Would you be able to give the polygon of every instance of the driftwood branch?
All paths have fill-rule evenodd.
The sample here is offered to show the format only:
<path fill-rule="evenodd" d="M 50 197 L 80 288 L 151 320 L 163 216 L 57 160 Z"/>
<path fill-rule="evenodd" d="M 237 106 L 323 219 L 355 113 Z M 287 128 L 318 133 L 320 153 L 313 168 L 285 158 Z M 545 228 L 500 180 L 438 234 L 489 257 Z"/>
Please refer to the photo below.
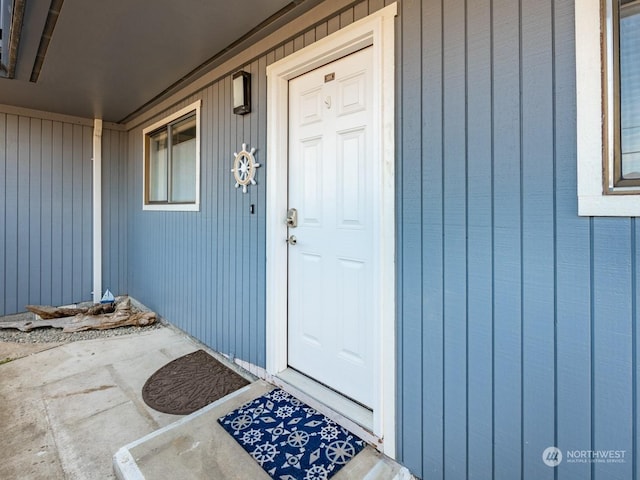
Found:
<path fill-rule="evenodd" d="M 153 324 L 156 320 L 156 314 L 153 312 L 134 312 L 131 306 L 130 298 L 126 298 L 116 304 L 113 313 L 99 314 L 94 314 L 88 313 L 90 309 L 87 309 L 85 313 L 78 313 L 71 316 L 59 318 L 51 318 L 39 320 L 10 322 L 0 322 L 0 328 L 11 328 L 26 332 L 43 327 L 62 328 L 64 332 L 74 332 L 92 329 L 99 330 L 109 329 L 124 326 L 144 326 Z M 61 311 L 65 309 L 57 309 Z"/>
<path fill-rule="evenodd" d="M 43 319 L 49 319 L 71 317 L 79 314 L 94 315 L 98 315 L 112 313 L 115 311 L 115 306 L 112 302 L 105 304 L 96 304 L 86 308 L 71 308 L 57 307 L 38 305 L 27 305 L 25 309 L 39 316 Z"/>

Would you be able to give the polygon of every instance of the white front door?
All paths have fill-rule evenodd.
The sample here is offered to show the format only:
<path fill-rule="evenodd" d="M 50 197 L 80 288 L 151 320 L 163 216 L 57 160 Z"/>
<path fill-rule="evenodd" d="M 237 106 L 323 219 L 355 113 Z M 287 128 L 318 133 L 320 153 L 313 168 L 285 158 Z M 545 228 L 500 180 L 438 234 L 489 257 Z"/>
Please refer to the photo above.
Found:
<path fill-rule="evenodd" d="M 297 209 L 297 226 L 288 229 L 288 234 L 296 238 L 288 246 L 288 363 L 290 367 L 358 402 L 372 408 L 374 404 L 374 364 L 375 313 L 379 310 L 379 258 L 374 254 L 380 234 L 372 164 L 374 140 L 372 136 L 373 114 L 372 47 L 368 47 L 289 81 L 289 208 Z"/>

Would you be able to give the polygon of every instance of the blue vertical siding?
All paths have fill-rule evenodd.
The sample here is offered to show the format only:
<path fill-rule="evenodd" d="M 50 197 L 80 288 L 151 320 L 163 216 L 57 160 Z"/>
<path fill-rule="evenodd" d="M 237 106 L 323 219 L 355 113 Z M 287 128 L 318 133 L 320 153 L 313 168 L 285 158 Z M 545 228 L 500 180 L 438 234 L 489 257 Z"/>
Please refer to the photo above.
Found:
<path fill-rule="evenodd" d="M 633 478 L 640 478 L 640 463 L 638 460 L 639 449 L 638 442 L 638 434 L 640 423 L 638 416 L 638 408 L 640 403 L 638 400 L 638 379 L 639 375 L 638 362 L 637 342 L 638 328 L 637 322 L 634 320 L 631 327 L 632 333 L 632 380 L 632 426 L 632 449 L 630 453 L 632 465 L 632 474 Z M 633 256 L 631 276 L 632 274 L 632 318 L 637 318 L 638 312 L 638 301 L 640 294 L 638 288 L 638 273 L 640 272 L 637 259 L 640 252 L 639 245 L 639 238 L 640 229 L 636 218 L 632 220 L 632 253 Z"/>
<path fill-rule="evenodd" d="M 575 85 L 573 78 L 575 70 L 574 9 L 572 2 L 557 2 L 553 5 L 555 27 L 553 40 L 555 77 L 566 79 L 554 83 L 554 133 L 555 169 L 556 259 L 555 263 L 556 283 L 556 355 L 555 373 L 557 384 L 555 413 L 557 421 L 556 440 L 558 445 L 583 445 L 577 448 L 592 448 L 592 362 L 591 347 L 592 343 L 591 312 L 593 292 L 591 254 L 591 220 L 577 217 L 575 125 Z M 587 464 L 564 464 L 557 466 L 558 478 L 576 480 L 591 478 L 591 466 Z"/>
<path fill-rule="evenodd" d="M 421 232 L 422 214 L 420 193 L 421 171 L 422 167 L 420 162 L 423 152 L 421 137 L 417 137 L 410 141 L 399 143 L 398 158 L 407 158 L 408 162 L 402 162 L 400 166 L 404 174 L 400 176 L 402 184 L 400 188 L 408 193 L 401 209 L 413 213 L 407 215 L 407 223 L 403 226 L 401 235 L 405 238 L 404 247 L 414 252 L 415 256 L 409 256 L 400 264 L 407 275 L 414 279 L 419 278 L 422 261 L 420 256 L 422 240 Z M 408 467 L 414 471 L 420 471 L 423 452 L 421 433 L 424 427 L 423 412 L 421 401 L 423 397 L 422 383 L 417 376 L 415 371 L 410 364 L 400 370 L 399 387 L 403 394 L 399 398 L 399 408 L 406 416 L 407 421 L 400 424 L 401 437 L 408 437 L 414 440 L 403 444 L 404 460 Z M 404 305 L 418 305 L 422 296 L 421 281 L 404 283 L 404 278 L 399 276 L 403 287 L 401 291 L 401 315 L 413 320 L 399 324 L 401 335 L 399 341 L 410 338 L 421 338 L 422 334 L 421 309 L 404 309 Z M 422 75 L 420 53 L 418 49 L 402 50 L 402 64 L 406 66 L 398 83 L 400 90 L 408 89 L 419 83 Z M 413 98 L 407 97 L 406 101 L 399 104 L 397 135 L 402 138 L 412 124 L 420 124 L 420 104 L 415 100 L 422 96 L 418 90 Z M 413 16 L 402 16 L 403 30 L 410 33 L 402 38 L 402 44 L 420 44 L 422 35 L 419 26 L 420 18 L 418 8 Z M 420 343 L 408 343 L 402 343 L 403 350 L 407 353 L 407 358 L 421 363 L 423 352 Z M 424 415 L 434 411 L 424 409 Z M 438 459 L 433 463 L 440 464 L 442 460 Z M 439 455 L 436 450 L 433 455 Z"/>
<path fill-rule="evenodd" d="M 400 459 L 421 478 L 638 479 L 637 311 L 638 227 L 635 219 L 577 217 L 576 162 L 574 1 L 566 0 L 406 1 L 400 3 L 398 59 L 398 297 L 399 393 L 398 424 Z M 567 450 L 625 450 L 625 463 L 568 463 Z M 555 470 L 542 463 L 542 450 L 555 444 L 566 456 Z"/>
<path fill-rule="evenodd" d="M 554 128 L 554 121 L 540 122 L 540 118 L 553 118 L 553 98 L 554 78 L 552 48 L 554 21 L 551 2 L 523 2 L 521 8 L 521 111 L 522 191 L 522 361 L 522 434 L 523 454 L 521 467 L 525 477 L 552 480 L 555 476 L 553 470 L 540 461 L 541 457 L 526 452 L 544 451 L 548 446 L 555 445 L 555 275 L 554 271 L 555 255 Z"/>
<path fill-rule="evenodd" d="M 494 376 L 493 380 L 494 416 L 494 474 L 498 479 L 522 475 L 522 421 L 522 279 L 521 194 L 522 180 L 521 167 L 522 161 L 521 140 L 519 8 L 518 2 L 496 0 L 493 5 L 492 31 L 493 37 L 493 71 L 494 93 L 492 106 L 493 120 L 492 128 L 493 144 L 493 227 L 494 236 L 493 269 L 485 273 L 491 276 L 494 286 L 493 308 L 494 331 Z"/>
<path fill-rule="evenodd" d="M 116 294 L 123 294 L 128 293 L 128 268 L 127 229 L 128 203 L 129 199 L 127 195 L 128 173 L 126 166 L 128 134 L 123 131 L 103 129 L 102 138 L 102 194 L 103 200 L 102 217 L 102 227 L 103 233 L 102 246 L 103 250 L 102 281 L 103 290 L 108 289 Z"/>
<path fill-rule="evenodd" d="M 493 402 L 492 389 L 486 387 L 493 384 L 493 328 L 492 305 L 493 285 L 487 273 L 491 271 L 493 262 L 492 199 L 492 134 L 486 126 L 492 124 L 492 71 L 491 4 L 490 0 L 467 3 L 467 19 L 466 46 L 467 51 L 466 74 L 467 105 L 466 118 L 467 157 L 467 299 L 467 379 L 468 383 L 467 402 L 467 422 L 468 426 L 467 461 L 468 479 L 486 479 L 484 472 L 492 471 L 493 461 L 492 449 L 493 437 Z"/>
<path fill-rule="evenodd" d="M 467 182 L 461 172 L 466 172 L 468 159 L 467 141 L 466 65 L 465 0 L 454 0 L 446 3 L 448 8 L 443 11 L 443 83 L 446 87 L 443 91 L 443 156 L 446 160 L 443 164 L 443 196 L 451 200 L 443 204 L 444 238 L 449 239 L 444 245 L 443 258 L 444 331 L 443 338 L 444 351 L 443 360 L 444 389 L 444 423 L 450 427 L 444 430 L 444 457 L 446 479 L 467 479 L 467 433 L 467 313 L 468 309 L 466 280 L 467 276 Z"/>
<path fill-rule="evenodd" d="M 29 211 L 27 216 L 29 229 L 29 238 L 28 258 L 29 268 L 25 271 L 29 272 L 34 267 L 42 264 L 41 255 L 40 241 L 33 241 L 42 238 L 40 215 L 42 207 L 42 183 L 43 179 L 42 170 L 42 121 L 35 119 L 29 119 L 30 152 L 29 173 L 30 200 L 28 205 Z M 36 297 L 40 297 L 41 282 L 38 275 L 28 275 L 28 291 Z"/>
<path fill-rule="evenodd" d="M 0 109 L 0 316 L 24 311 L 27 304 L 48 304 L 57 305 L 90 299 L 92 286 L 91 201 L 91 168 L 92 128 L 85 123 L 72 123 L 41 118 L 37 116 L 3 113 Z"/>
<path fill-rule="evenodd" d="M 17 117 L 13 116 L 3 115 L 5 122 L 4 136 L 5 140 L 4 191 L 4 250 L 3 254 L 4 260 L 4 294 L 3 303 L 0 307 L 3 312 L 19 312 L 18 306 L 17 271 L 17 250 L 18 244 L 17 240 L 18 228 L 18 191 L 17 187 L 18 177 L 17 170 L 18 160 L 18 128 Z M 8 250 L 10 255 L 5 254 Z"/>
<path fill-rule="evenodd" d="M 16 181 L 15 189 L 17 209 L 15 215 L 17 235 L 14 237 L 16 242 L 16 260 L 14 264 L 16 279 L 16 292 L 17 308 L 21 307 L 28 302 L 29 280 L 31 273 L 29 269 L 31 235 L 30 224 L 31 185 L 30 172 L 30 166 L 35 159 L 31 157 L 31 151 L 30 118 L 21 116 L 16 118 L 17 126 L 16 144 L 17 150 L 15 157 L 16 161 L 15 169 Z M 38 152 L 33 152 L 35 157 Z"/>
<path fill-rule="evenodd" d="M 63 292 L 67 292 L 67 287 L 62 282 L 63 260 L 62 250 L 63 240 L 63 212 L 64 208 L 62 198 L 63 193 L 61 187 L 64 176 L 62 165 L 63 152 L 62 149 L 63 142 L 62 137 L 62 122 L 52 122 L 52 158 L 58 159 L 55 164 L 52 162 L 52 193 L 51 202 L 57 207 L 52 209 L 51 234 L 52 265 L 50 282 L 52 287 L 52 304 L 65 303 L 60 301 L 63 297 Z"/>
<path fill-rule="evenodd" d="M 633 402 L 633 374 L 632 351 L 634 342 L 632 337 L 633 327 L 632 316 L 635 293 L 631 291 L 632 281 L 630 256 L 635 238 L 631 220 L 599 219 L 593 224 L 592 249 L 593 275 L 592 279 L 594 288 L 592 326 L 593 335 L 592 354 L 594 358 L 592 388 L 592 421 L 594 449 L 606 449 L 605 445 L 619 445 L 616 450 L 631 450 L 633 439 Z M 632 464 L 630 459 L 625 464 L 595 464 L 593 474 L 613 479 L 631 478 Z"/>
<path fill-rule="evenodd" d="M 267 60 L 261 59 L 241 67 L 252 72 L 252 95 L 254 99 L 251 116 L 233 116 L 231 105 L 231 77 L 222 78 L 160 116 L 156 120 L 196 100 L 201 100 L 201 207 L 199 212 L 155 212 L 142 210 L 142 162 L 142 125 L 128 133 L 128 164 L 124 167 L 130 178 L 127 223 L 128 251 L 128 286 L 131 293 L 181 328 L 220 351 L 264 366 L 264 244 L 264 205 L 266 168 L 258 168 L 257 185 L 251 186 L 246 194 L 235 188 L 230 171 L 234 153 L 241 149 L 243 143 L 256 148 L 257 161 L 264 164 L 266 106 L 256 98 L 266 95 L 266 86 L 262 85 Z M 256 205 L 256 214 L 250 214 L 251 204 Z"/>
<path fill-rule="evenodd" d="M 53 214 L 54 208 L 52 203 L 53 193 L 53 173 L 54 169 L 53 162 L 53 129 L 51 120 L 43 120 L 40 132 L 40 141 L 42 154 L 41 163 L 41 174 L 40 185 L 41 191 L 40 234 L 40 238 L 45 242 L 51 244 L 52 240 L 53 224 Z M 53 253 L 51 248 L 41 248 L 40 253 L 40 292 L 41 298 L 52 298 L 53 286 L 51 281 L 53 268 Z"/>

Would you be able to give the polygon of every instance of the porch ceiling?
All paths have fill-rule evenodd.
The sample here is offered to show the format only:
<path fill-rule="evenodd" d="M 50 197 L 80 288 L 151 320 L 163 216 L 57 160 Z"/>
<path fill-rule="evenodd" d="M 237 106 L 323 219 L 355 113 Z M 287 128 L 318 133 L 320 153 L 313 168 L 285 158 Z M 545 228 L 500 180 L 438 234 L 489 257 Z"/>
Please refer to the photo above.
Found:
<path fill-rule="evenodd" d="M 248 43 L 271 32 L 290 19 L 317 4 L 321 0 L 135 0 L 64 0 L 37 82 L 30 80 L 51 2 L 42 0 L 27 0 L 15 76 L 11 79 L 0 78 L 0 104 L 4 104 L 90 118 L 98 117 L 111 122 L 120 121 L 164 92 L 186 76 L 191 80 L 204 73 L 213 66 L 209 60 L 220 55 L 231 45 L 243 38 Z"/>

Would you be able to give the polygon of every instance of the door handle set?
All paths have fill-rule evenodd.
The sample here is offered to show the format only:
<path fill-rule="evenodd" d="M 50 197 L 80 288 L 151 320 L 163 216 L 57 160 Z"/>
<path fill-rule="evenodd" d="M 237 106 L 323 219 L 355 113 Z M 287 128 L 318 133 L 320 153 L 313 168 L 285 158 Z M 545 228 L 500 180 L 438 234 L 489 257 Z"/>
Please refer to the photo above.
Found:
<path fill-rule="evenodd" d="M 296 228 L 298 224 L 298 220 L 297 209 L 293 208 L 289 208 L 287 212 L 286 224 L 288 228 Z M 294 235 L 290 235 L 286 240 L 289 245 L 297 245 L 297 239 Z"/>

